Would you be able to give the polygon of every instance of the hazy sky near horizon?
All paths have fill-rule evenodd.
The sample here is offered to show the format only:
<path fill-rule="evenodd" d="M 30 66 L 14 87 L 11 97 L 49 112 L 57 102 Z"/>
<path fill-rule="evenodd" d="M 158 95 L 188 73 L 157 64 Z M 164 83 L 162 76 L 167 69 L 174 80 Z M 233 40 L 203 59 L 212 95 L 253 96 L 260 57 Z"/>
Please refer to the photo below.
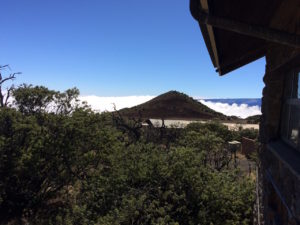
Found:
<path fill-rule="evenodd" d="M 262 81 L 265 65 L 265 60 L 261 59 L 240 69 L 221 77 L 216 73 L 209 56 L 197 23 L 189 13 L 189 1 L 153 0 L 149 1 L 137 0 L 42 0 L 3 0 L 1 3 L 0 22 L 2 32 L 0 36 L 0 65 L 9 64 L 13 71 L 19 71 L 23 73 L 15 82 L 20 83 L 30 83 L 36 85 L 44 85 L 52 89 L 61 90 L 76 86 L 80 89 L 82 95 L 111 96 L 131 96 L 148 95 L 155 96 L 170 90 L 178 90 L 194 97 L 219 98 L 238 98 L 261 97 L 263 85 Z"/>

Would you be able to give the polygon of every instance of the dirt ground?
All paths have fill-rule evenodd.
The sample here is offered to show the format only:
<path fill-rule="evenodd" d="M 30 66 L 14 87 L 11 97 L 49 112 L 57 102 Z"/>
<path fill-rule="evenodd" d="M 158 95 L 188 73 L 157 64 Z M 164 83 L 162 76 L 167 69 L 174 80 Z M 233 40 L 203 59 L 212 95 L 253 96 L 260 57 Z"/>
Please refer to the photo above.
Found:
<path fill-rule="evenodd" d="M 207 121 L 186 120 L 165 120 L 164 122 L 166 127 L 170 127 L 174 126 L 179 128 L 183 128 L 189 124 L 192 123 L 196 122 L 201 123 L 206 123 Z M 252 128 L 258 130 L 259 128 L 259 124 L 246 124 L 230 123 L 224 122 L 223 124 L 226 126 L 231 130 L 236 130 L 240 128 L 238 127 L 242 127 L 243 129 L 247 129 L 247 128 L 251 129 Z M 162 120 L 158 119 L 150 119 L 150 120 L 154 126 L 160 127 L 162 124 Z"/>

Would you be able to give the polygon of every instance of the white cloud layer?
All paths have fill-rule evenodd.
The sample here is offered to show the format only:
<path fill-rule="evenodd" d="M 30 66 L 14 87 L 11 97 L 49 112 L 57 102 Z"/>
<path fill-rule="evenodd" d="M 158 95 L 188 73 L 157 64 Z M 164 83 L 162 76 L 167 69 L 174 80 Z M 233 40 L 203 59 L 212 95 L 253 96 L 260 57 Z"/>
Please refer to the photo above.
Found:
<path fill-rule="evenodd" d="M 220 112 L 228 116 L 237 116 L 242 118 L 246 118 L 250 116 L 261 114 L 261 110 L 260 106 L 249 106 L 246 104 L 241 104 L 239 105 L 234 103 L 234 104 L 223 103 L 217 102 L 213 102 L 206 100 L 200 100 L 201 103 L 218 112 Z"/>
<path fill-rule="evenodd" d="M 94 110 L 102 112 L 107 111 L 112 111 L 114 110 L 114 106 L 115 104 L 117 110 L 128 107 L 132 107 L 143 103 L 150 100 L 156 96 L 134 96 L 114 97 L 101 97 L 93 95 L 89 96 L 80 96 L 80 100 L 82 101 L 86 101 L 91 107 Z"/>
<path fill-rule="evenodd" d="M 143 103 L 150 100 L 156 96 L 148 96 L 150 95 L 142 96 L 135 96 L 113 97 L 101 97 L 92 95 L 90 96 L 80 96 L 80 101 L 86 101 L 91 107 L 94 110 L 102 112 L 107 111 L 114 111 L 114 104 L 117 110 L 128 107 L 132 107 Z M 243 118 L 254 115 L 261 114 L 261 108 L 258 106 L 249 106 L 246 104 L 237 105 L 237 104 L 217 103 L 206 100 L 200 100 L 201 103 L 216 111 L 224 114 L 230 116 L 237 116 Z"/>

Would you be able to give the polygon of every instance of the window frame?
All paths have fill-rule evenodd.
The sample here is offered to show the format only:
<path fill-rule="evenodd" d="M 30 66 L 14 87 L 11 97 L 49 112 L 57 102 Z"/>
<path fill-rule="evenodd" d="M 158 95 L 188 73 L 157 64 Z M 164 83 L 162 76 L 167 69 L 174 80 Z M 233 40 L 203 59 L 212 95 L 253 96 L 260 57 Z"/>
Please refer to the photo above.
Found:
<path fill-rule="evenodd" d="M 291 120 L 293 119 L 292 114 L 292 107 L 297 108 L 295 109 L 299 108 L 299 113 L 300 111 L 300 94 L 299 96 L 300 90 L 300 67 L 297 67 L 289 72 L 287 75 L 287 81 L 285 84 L 285 88 L 284 97 L 283 107 L 281 119 L 281 128 L 280 135 L 282 140 L 287 144 L 297 150 L 300 151 L 300 124 L 298 127 L 298 131 L 296 141 L 297 139 L 296 143 L 292 141 L 290 137 L 289 138 L 292 124 L 291 126 Z M 288 123 L 285 126 L 284 123 Z M 296 90 L 294 89 L 297 88 Z"/>

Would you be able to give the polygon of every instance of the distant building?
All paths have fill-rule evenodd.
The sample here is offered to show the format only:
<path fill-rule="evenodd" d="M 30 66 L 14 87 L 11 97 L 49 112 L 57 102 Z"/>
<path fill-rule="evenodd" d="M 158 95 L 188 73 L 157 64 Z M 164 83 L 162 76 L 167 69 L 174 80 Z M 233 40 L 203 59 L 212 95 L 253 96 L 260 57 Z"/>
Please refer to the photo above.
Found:
<path fill-rule="evenodd" d="M 257 191 L 259 196 L 258 203 L 261 207 L 257 209 L 259 215 L 256 222 L 260 224 L 300 224 L 300 135 L 299 131 L 300 125 L 300 81 L 299 77 L 300 69 L 300 0 L 190 0 L 190 7 L 193 17 L 199 22 L 202 34 L 212 61 L 218 73 L 223 75 L 243 66 L 261 57 L 266 56 L 266 69 L 264 77 L 265 88 L 263 89 L 262 108 L 262 115 L 260 127 L 260 137 L 262 145 L 260 152 L 261 163 L 259 173 L 261 189 Z"/>
<path fill-rule="evenodd" d="M 241 153 L 247 157 L 248 158 L 252 156 L 256 153 L 257 150 L 256 141 L 248 138 L 243 137 L 242 140 L 241 147 L 242 145 L 241 149 Z"/>

